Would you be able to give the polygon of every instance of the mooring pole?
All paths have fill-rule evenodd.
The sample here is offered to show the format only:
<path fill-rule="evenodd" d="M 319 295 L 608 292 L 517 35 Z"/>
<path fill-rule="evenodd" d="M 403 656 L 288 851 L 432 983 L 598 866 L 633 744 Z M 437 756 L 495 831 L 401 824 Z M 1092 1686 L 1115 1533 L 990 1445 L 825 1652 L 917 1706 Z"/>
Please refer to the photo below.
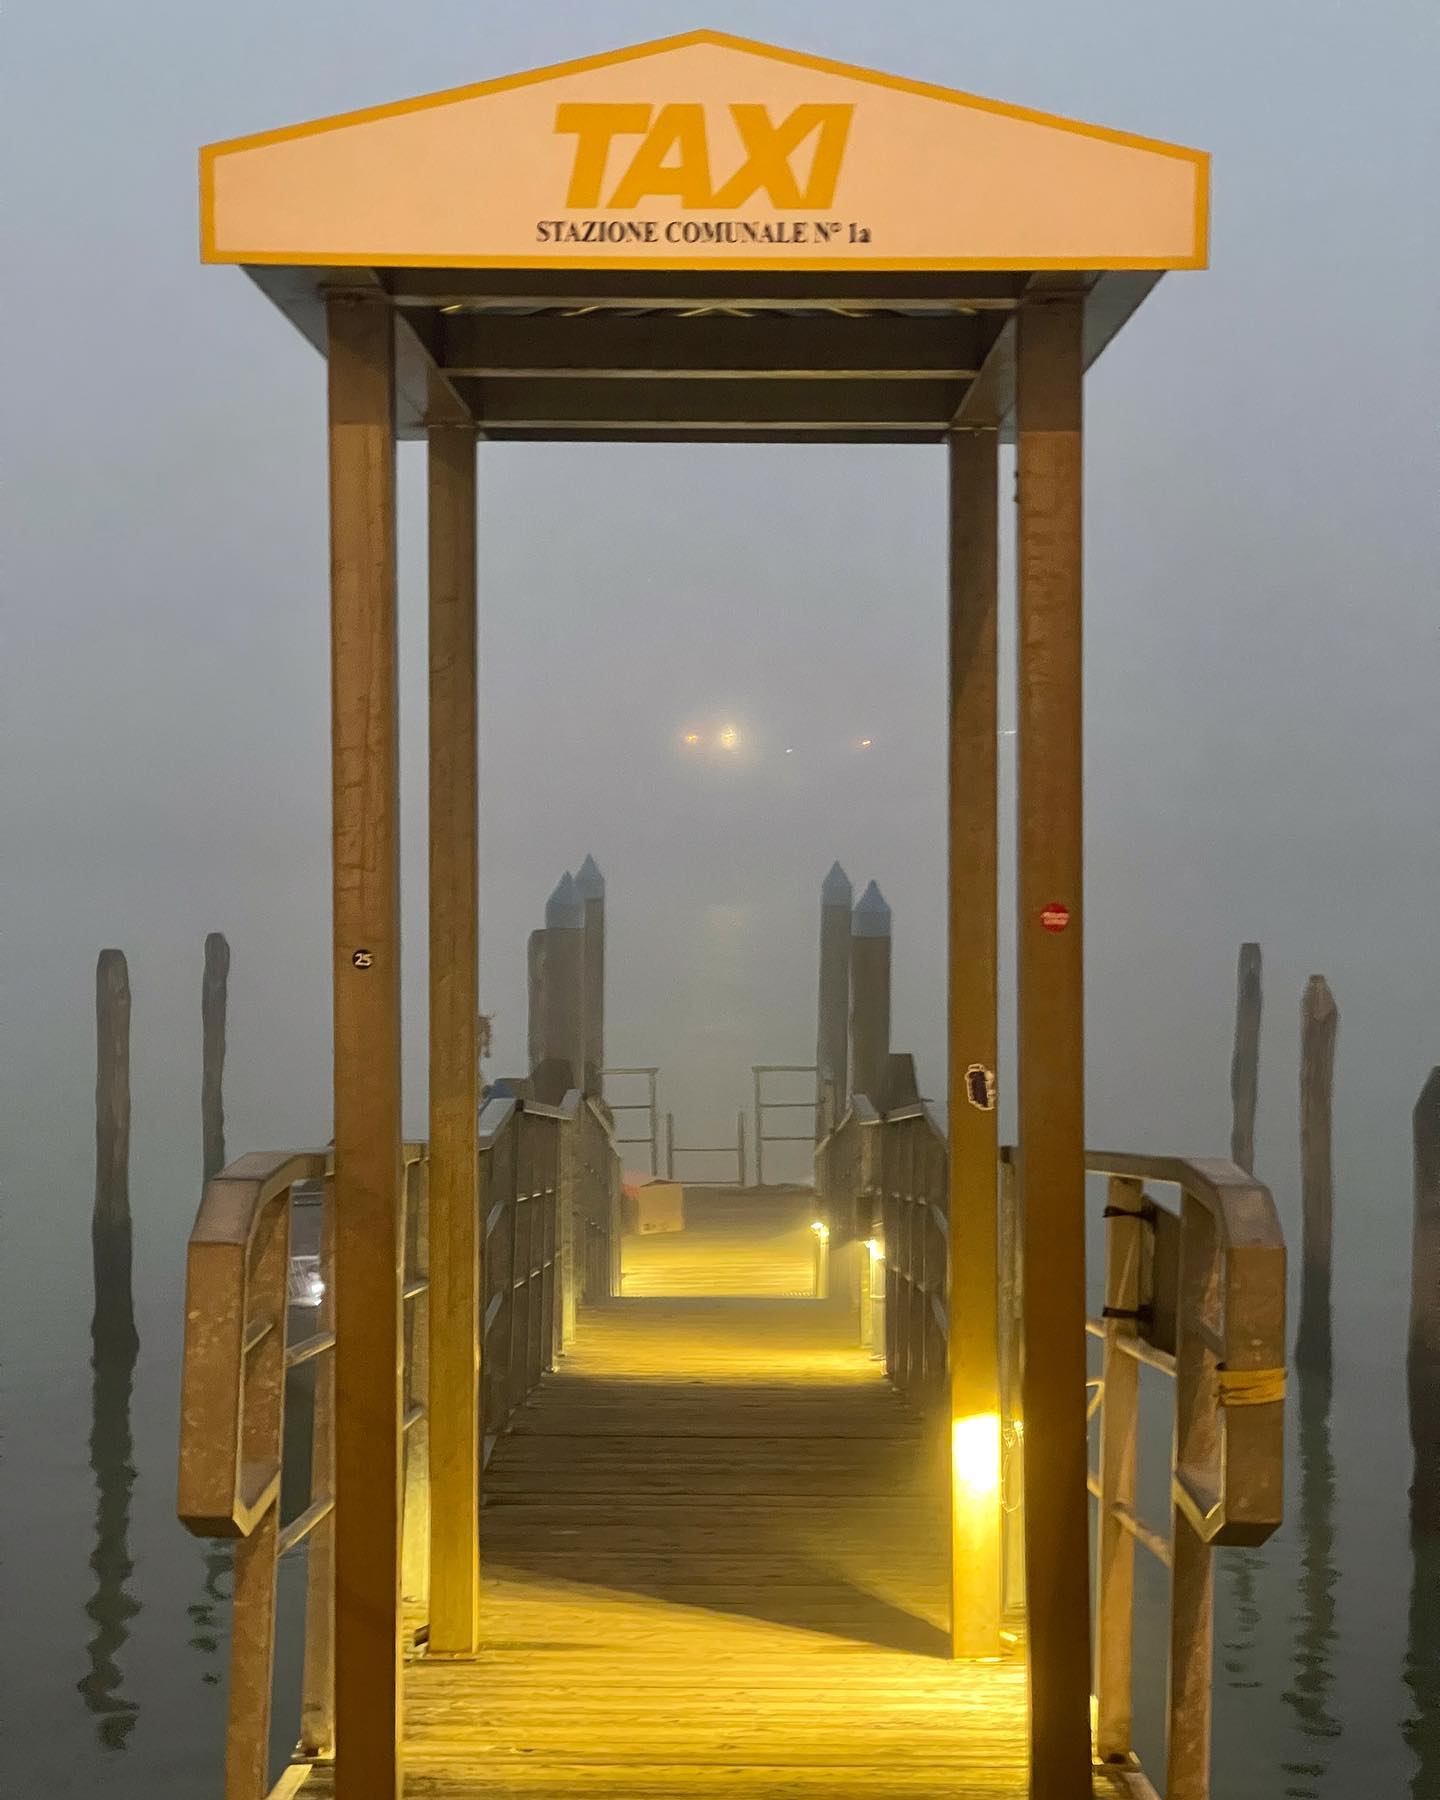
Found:
<path fill-rule="evenodd" d="M 119 949 L 101 950 L 96 969 L 96 1169 L 92 1221 L 92 1258 L 94 1289 L 92 1336 L 96 1358 L 130 1351 L 137 1343 L 132 1302 L 132 1231 L 128 1183 L 131 1110 L 129 1073 L 131 998 L 126 957 Z"/>
<path fill-rule="evenodd" d="M 1254 1133 L 1258 1094 L 1259 1055 L 1262 1011 L 1262 969 L 1261 946 L 1249 941 L 1241 945 L 1238 963 L 1234 1046 L 1231 1071 L 1232 1118 L 1231 1160 L 1248 1173 L 1254 1173 Z"/>
<path fill-rule="evenodd" d="M 1323 976 L 1313 975 L 1307 984 L 1302 1005 L 1300 1112 L 1302 1191 L 1302 1270 L 1300 1318 L 1296 1343 L 1296 1362 L 1328 1373 L 1331 1359 L 1331 1276 L 1333 1233 L 1332 1097 L 1338 1014 L 1336 1002 Z"/>
<path fill-rule="evenodd" d="M 1082 297 L 1056 294 L 1024 303 L 1019 315 L 1017 355 L 1018 529 L 1018 1138 L 1023 1229 L 1026 1591 L 1029 1611 L 1032 1789 L 1050 1800 L 1089 1800 L 1091 1781 L 1085 1307 L 1082 807 Z"/>
<path fill-rule="evenodd" d="M 331 536 L 334 1072 L 336 1345 L 335 1357 L 335 1669 L 336 1789 L 348 1800 L 395 1800 L 400 1791 L 401 1323 L 401 1124 L 399 826 L 395 525 L 394 330 L 388 300 L 341 293 L 327 301 Z"/>
<path fill-rule="evenodd" d="M 587 1096 L 600 1097 L 603 1091 L 605 983 L 606 901 L 605 879 L 593 856 L 587 854 L 575 878 L 575 885 L 584 907 L 584 970 L 583 1091 Z"/>
<path fill-rule="evenodd" d="M 546 932 L 543 928 L 531 932 L 527 942 L 527 1055 L 528 1073 L 533 1075 L 545 1057 L 545 966 Z"/>
<path fill-rule="evenodd" d="M 207 1181 L 221 1170 L 225 1162 L 223 1079 L 226 1048 L 227 991 L 231 949 L 224 935 L 214 931 L 205 937 L 202 988 L 202 1137 L 203 1177 Z"/>
<path fill-rule="evenodd" d="M 998 798 L 997 602 L 998 584 L 998 433 L 986 431 L 953 434 L 949 441 L 949 878 L 948 882 L 949 1362 L 952 1451 L 951 1508 L 951 1648 L 954 1656 L 994 1656 L 1000 1649 L 1001 1583 L 1001 1469 L 998 1322 L 998 1145 L 994 1083 L 997 1058 Z"/>
<path fill-rule="evenodd" d="M 847 875 L 837 860 L 822 883 L 818 990 L 816 1142 L 836 1126 L 848 1094 L 848 1029 L 850 994 L 850 940 L 853 891 Z M 760 1155 L 759 1079 L 756 1075 L 757 1169 Z M 764 1178 L 757 1172 L 757 1184 Z"/>
<path fill-rule="evenodd" d="M 544 965 L 545 1061 L 563 1065 L 568 1071 L 566 1087 L 581 1087 L 584 1078 L 585 1036 L 585 904 L 572 875 L 567 871 L 550 896 L 545 909 L 546 939 Z"/>
<path fill-rule="evenodd" d="M 428 431 L 429 685 L 429 1056 L 430 1354 L 428 1407 L 431 1505 L 429 1650 L 436 1656 L 470 1656 L 478 1648 L 481 1293 L 478 1194 L 479 1007 L 478 998 L 478 776 L 475 432 L 469 427 L 444 425 Z"/>
<path fill-rule="evenodd" d="M 1431 1070 L 1413 1111 L 1414 1215 L 1412 1249 L 1412 1286 L 1407 1361 L 1409 1427 L 1414 1457 L 1413 1483 L 1410 1492 L 1412 1522 L 1418 1533 L 1440 1536 L 1440 1069 Z"/>
<path fill-rule="evenodd" d="M 889 1052 L 891 1021 L 891 983 L 892 913 L 877 884 L 871 880 L 851 914 L 850 963 L 851 1027 L 851 1075 L 854 1093 L 866 1095 L 877 1108 L 882 1106 Z"/>

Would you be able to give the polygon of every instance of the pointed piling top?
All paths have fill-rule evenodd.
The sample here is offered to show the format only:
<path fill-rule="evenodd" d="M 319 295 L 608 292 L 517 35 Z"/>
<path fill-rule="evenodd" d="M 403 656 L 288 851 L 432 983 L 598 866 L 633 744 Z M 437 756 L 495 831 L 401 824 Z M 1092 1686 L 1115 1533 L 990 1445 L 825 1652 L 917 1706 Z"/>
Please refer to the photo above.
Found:
<path fill-rule="evenodd" d="M 555 888 L 546 904 L 545 921 L 547 929 L 584 929 L 584 901 L 571 874 L 567 871 Z"/>
<path fill-rule="evenodd" d="M 852 903 L 853 891 L 851 882 L 840 864 L 836 860 L 825 878 L 821 890 L 822 906 L 843 906 L 849 909 Z"/>
<path fill-rule="evenodd" d="M 605 896 L 605 879 L 593 856 L 587 854 L 575 878 L 574 884 L 582 900 L 603 900 Z"/>
<path fill-rule="evenodd" d="M 876 883 L 872 879 L 852 912 L 851 932 L 853 937 L 889 937 L 891 933 L 891 911 Z"/>

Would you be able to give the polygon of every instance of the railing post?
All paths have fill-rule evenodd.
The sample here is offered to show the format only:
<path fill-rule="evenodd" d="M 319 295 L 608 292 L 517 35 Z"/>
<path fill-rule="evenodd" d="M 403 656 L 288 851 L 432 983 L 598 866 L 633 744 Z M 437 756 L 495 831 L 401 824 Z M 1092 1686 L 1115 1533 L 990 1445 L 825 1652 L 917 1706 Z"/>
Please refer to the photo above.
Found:
<path fill-rule="evenodd" d="M 1121 1339 L 1136 1337 L 1144 1215 L 1143 1185 L 1137 1180 L 1113 1176 L 1109 1182 L 1107 1211 L 1106 1314 L 1099 1466 L 1096 1634 L 1097 1756 L 1101 1761 L 1124 1762 L 1132 1747 L 1132 1663 L 1135 1541 L 1114 1516 L 1116 1503 L 1133 1510 L 1136 1486 L 1138 1362 L 1121 1348 Z"/>
<path fill-rule="evenodd" d="M 315 1761 L 330 1755 L 334 1748 L 335 1514 L 333 1510 L 312 1532 L 306 1555 L 305 1637 L 299 1746 L 301 1755 Z M 335 1370 L 333 1353 L 319 1357 L 315 1365 L 311 1457 L 311 1495 L 334 1494 L 335 1468 L 334 1408 Z M 334 1293 L 335 1188 L 332 1174 L 323 1181 L 318 1267 L 321 1286 L 315 1328 L 318 1334 L 333 1330 L 335 1306 Z"/>
<path fill-rule="evenodd" d="M 1210 1800 L 1214 1577 L 1213 1554 L 1178 1504 L 1173 1507 L 1170 1651 L 1165 1800 Z M 1214 1340 L 1218 1323 L 1219 1253 L 1217 1226 L 1207 1210 L 1182 1190 L 1176 1337 L 1176 1390 L 1173 1468 L 1180 1479 L 1188 1468 L 1213 1466 L 1218 1444 L 1216 1357 L 1205 1340 Z"/>
<path fill-rule="evenodd" d="M 433 1518 L 432 1437 L 430 1427 L 432 1322 L 431 1293 L 428 1287 L 406 1302 L 404 1331 L 403 1402 L 409 1424 L 404 1436 L 403 1473 L 402 1599 L 419 1610 L 429 1629 L 430 1569 Z M 434 1259 L 430 1223 L 429 1170 L 427 1159 L 421 1157 L 407 1163 L 405 1171 L 406 1215 L 406 1287 L 429 1280 Z M 478 1438 L 478 1393 L 476 1400 Z"/>
<path fill-rule="evenodd" d="M 430 1489 L 433 1505 L 429 1553 L 430 1653 L 441 1656 L 471 1656 L 478 1648 L 481 1292 L 478 1199 L 478 778 L 475 437 L 473 430 L 444 425 L 428 433 L 429 561 L 429 1020 L 430 1220 L 431 1230 Z"/>
<path fill-rule="evenodd" d="M 232 1567 L 232 1640 L 229 1681 L 225 1800 L 264 1800 L 269 1791 L 268 1767 L 273 1678 L 280 1501 L 278 1484 L 273 1499 L 250 1534 L 235 1543 Z M 273 1298 L 277 1313 L 270 1330 L 252 1354 L 246 1369 L 242 1418 L 241 1464 L 264 1468 L 282 1440 L 286 1355 L 286 1302 L 288 1278 L 291 1198 L 288 1191 L 273 1205 L 259 1231 L 251 1280 L 255 1292 Z"/>
<path fill-rule="evenodd" d="M 398 743 L 395 540 L 394 328 L 387 299 L 340 294 L 328 300 L 332 641 L 334 1120 L 336 1168 L 336 1782 L 346 1800 L 393 1800 L 400 1790 L 400 1461 L 401 1117 Z"/>

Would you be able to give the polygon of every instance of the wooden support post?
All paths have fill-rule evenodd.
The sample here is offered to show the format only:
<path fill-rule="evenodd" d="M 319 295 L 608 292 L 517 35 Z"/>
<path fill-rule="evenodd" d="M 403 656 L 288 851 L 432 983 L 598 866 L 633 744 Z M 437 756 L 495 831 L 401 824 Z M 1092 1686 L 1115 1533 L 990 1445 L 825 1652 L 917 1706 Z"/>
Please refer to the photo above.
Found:
<path fill-rule="evenodd" d="M 214 931 L 205 937 L 202 988 L 202 1119 L 203 1175 L 206 1181 L 219 1172 L 225 1162 L 223 1079 L 226 1044 L 227 992 L 231 950 L 224 935 Z"/>
<path fill-rule="evenodd" d="M 336 1345 L 335 1701 L 337 1790 L 348 1800 L 394 1800 L 400 1791 L 401 1307 L 402 1254 L 398 717 L 397 704 L 393 317 L 385 300 L 338 295 L 328 301 L 332 634 L 333 926 Z"/>
<path fill-rule="evenodd" d="M 816 1142 L 834 1128 L 848 1093 L 848 1029 L 850 994 L 850 940 L 853 891 L 847 875 L 837 860 L 822 883 L 818 989 Z M 758 1172 L 760 1124 L 759 1079 L 757 1074 L 757 1184 L 764 1179 Z"/>
<path fill-rule="evenodd" d="M 1239 951 L 1234 1045 L 1231 1073 L 1232 1117 L 1231 1160 L 1248 1173 L 1254 1173 L 1254 1132 L 1257 1103 L 1260 1038 L 1262 1011 L 1262 953 L 1259 943 L 1243 943 Z"/>
<path fill-rule="evenodd" d="M 583 1091 L 587 1096 L 600 1097 L 603 1091 L 606 907 L 606 892 L 604 876 L 592 856 L 587 855 L 574 881 L 584 907 L 584 972 Z"/>
<path fill-rule="evenodd" d="M 998 434 L 978 432 L 952 435 L 949 444 L 949 676 L 948 1095 L 949 1151 L 948 1347 L 952 1446 L 951 1505 L 951 1648 L 954 1656 L 992 1656 L 1000 1652 L 1001 1574 L 1001 1439 L 997 1314 L 998 1276 L 996 1064 L 997 1060 L 998 798 L 997 740 Z"/>
<path fill-rule="evenodd" d="M 891 968 L 892 914 L 876 883 L 871 880 L 851 914 L 850 962 L 851 1026 L 851 1075 L 854 1092 L 867 1096 L 877 1107 L 881 1105 L 889 1054 L 891 1015 Z"/>
<path fill-rule="evenodd" d="M 96 1360 L 133 1350 L 138 1343 L 133 1314 L 132 1285 L 132 1233 L 128 1180 L 131 1110 L 129 1069 L 131 998 L 126 957 L 119 949 L 105 949 L 98 956 L 96 974 L 97 1069 L 96 1078 L 96 1170 L 92 1220 L 92 1257 L 94 1288 L 92 1336 Z"/>
<path fill-rule="evenodd" d="M 429 569 L 429 1043 L 430 1430 L 430 1653 L 463 1657 L 476 1653 L 479 1627 L 480 1311 L 478 1180 L 478 777 L 475 433 L 448 424 L 428 431 Z"/>
<path fill-rule="evenodd" d="M 1302 1195 L 1302 1267 L 1300 1319 L 1297 1333 L 1296 1361 L 1312 1369 L 1329 1372 L 1331 1358 L 1331 1274 L 1333 1229 L 1332 1110 L 1333 1074 L 1339 1011 L 1324 976 L 1311 975 L 1302 1002 L 1300 1112 Z"/>
<path fill-rule="evenodd" d="M 1433 1068 L 1413 1112 L 1414 1219 L 1412 1257 L 1412 1289 L 1407 1358 L 1409 1425 L 1414 1457 L 1414 1476 L 1410 1493 L 1412 1521 L 1417 1532 L 1440 1537 L 1440 1069 Z"/>
<path fill-rule="evenodd" d="M 1018 675 L 1018 1109 L 1024 1277 L 1025 1530 L 1030 1651 L 1032 1788 L 1052 1800 L 1079 1800 L 1090 1793 L 1090 1678 L 1085 1326 L 1081 623 L 1083 303 L 1079 296 L 1059 295 L 1027 303 L 1020 312 L 1017 349 L 1019 666 Z"/>

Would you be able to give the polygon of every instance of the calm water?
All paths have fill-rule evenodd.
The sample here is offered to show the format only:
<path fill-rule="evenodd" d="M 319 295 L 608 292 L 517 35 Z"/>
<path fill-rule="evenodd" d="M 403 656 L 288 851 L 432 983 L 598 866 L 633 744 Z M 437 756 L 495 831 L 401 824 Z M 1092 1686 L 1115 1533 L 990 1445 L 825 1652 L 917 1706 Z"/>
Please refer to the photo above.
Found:
<path fill-rule="evenodd" d="M 201 1796 L 217 1792 L 229 1620 L 227 1555 L 183 1533 L 173 1514 L 183 1247 L 198 1180 L 183 1158 L 155 1154 L 159 1134 L 138 1114 L 132 1172 L 139 1354 L 92 1374 L 89 1337 L 89 1121 L 82 1111 L 40 1180 L 20 1147 L 5 1193 L 8 1241 L 4 1299 L 5 1791 L 16 1795 Z M 1376 1308 L 1359 1307 L 1338 1279 L 1334 1392 L 1302 1382 L 1290 1408 L 1287 1525 L 1263 1551 L 1225 1553 L 1220 1570 L 1216 1692 L 1217 1800 L 1440 1796 L 1440 1543 L 1412 1546 L 1407 1521 L 1408 1458 L 1401 1351 L 1407 1295 L 1401 1282 L 1408 1203 L 1408 1145 L 1339 1144 L 1341 1215 L 1373 1223 L 1395 1278 Z M 1152 1770 L 1162 1767 L 1159 1718 L 1164 1666 L 1164 1580 L 1142 1554 L 1138 1656 L 1143 1754 Z M 1147 1372 L 1144 1511 L 1163 1520 L 1168 1384 Z M 294 1626 L 301 1568 L 286 1573 L 285 1693 L 293 1693 Z M 1275 1181 L 1288 1223 L 1294 1195 Z M 293 1733 L 294 1718 L 282 1710 L 276 1734 Z"/>

